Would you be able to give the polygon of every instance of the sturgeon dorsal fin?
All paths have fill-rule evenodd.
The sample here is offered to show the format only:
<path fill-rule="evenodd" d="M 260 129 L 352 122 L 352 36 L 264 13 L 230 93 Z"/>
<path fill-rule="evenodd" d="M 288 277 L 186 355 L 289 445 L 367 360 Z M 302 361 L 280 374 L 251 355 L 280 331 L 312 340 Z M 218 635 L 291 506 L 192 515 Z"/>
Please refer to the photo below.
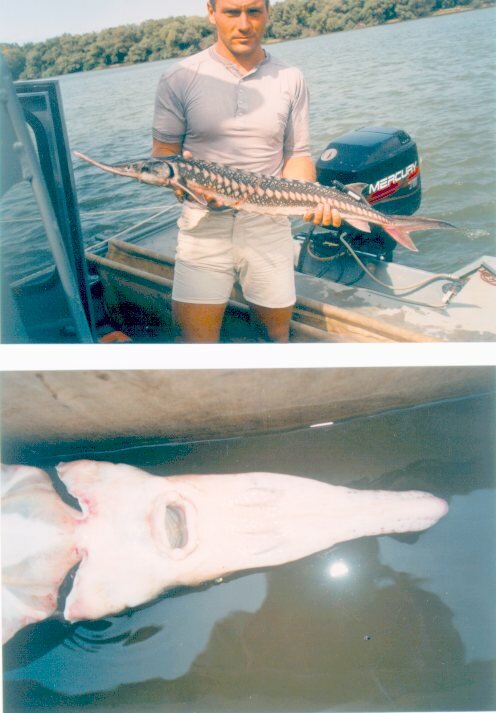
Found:
<path fill-rule="evenodd" d="M 364 194 L 365 189 L 368 188 L 369 183 L 360 182 L 352 183 L 346 184 L 346 189 L 352 193 L 360 202 L 365 203 L 368 207 L 369 204 Z"/>

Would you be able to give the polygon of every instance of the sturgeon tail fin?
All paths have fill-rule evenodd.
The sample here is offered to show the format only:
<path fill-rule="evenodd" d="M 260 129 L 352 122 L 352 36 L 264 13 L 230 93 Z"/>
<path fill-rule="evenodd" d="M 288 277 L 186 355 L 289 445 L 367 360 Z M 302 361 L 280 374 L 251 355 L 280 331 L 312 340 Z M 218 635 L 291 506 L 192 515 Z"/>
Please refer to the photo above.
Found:
<path fill-rule="evenodd" d="M 410 250 L 418 252 L 418 250 L 411 238 L 409 233 L 437 229 L 448 229 L 446 228 L 456 229 L 456 226 L 444 221 L 429 218 L 392 215 L 388 218 L 395 223 L 381 226 L 387 233 L 400 244 Z"/>

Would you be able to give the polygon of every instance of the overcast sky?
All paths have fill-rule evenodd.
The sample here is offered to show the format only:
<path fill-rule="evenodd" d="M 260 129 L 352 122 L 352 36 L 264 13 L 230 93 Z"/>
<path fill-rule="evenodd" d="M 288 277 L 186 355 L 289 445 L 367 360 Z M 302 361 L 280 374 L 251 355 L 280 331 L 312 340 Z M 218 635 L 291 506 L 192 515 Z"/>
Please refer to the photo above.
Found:
<path fill-rule="evenodd" d="M 124 24 L 139 23 L 148 19 L 159 19 L 175 15 L 206 15 L 206 0 L 0 0 L 0 42 L 23 43 L 30 41 L 39 41 L 66 33 L 79 34 Z"/>

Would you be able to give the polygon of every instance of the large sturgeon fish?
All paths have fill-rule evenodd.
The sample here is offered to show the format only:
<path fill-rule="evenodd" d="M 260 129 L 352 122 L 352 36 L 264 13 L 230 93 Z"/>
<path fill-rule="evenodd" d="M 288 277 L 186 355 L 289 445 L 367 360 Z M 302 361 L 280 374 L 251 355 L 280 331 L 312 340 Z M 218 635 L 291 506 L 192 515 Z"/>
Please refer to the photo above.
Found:
<path fill-rule="evenodd" d="M 110 165 L 99 162 L 75 150 L 74 155 L 101 169 L 111 173 L 132 178 L 153 185 L 182 189 L 203 206 L 208 205 L 202 193 L 208 192 L 224 205 L 251 212 L 276 215 L 300 216 L 316 209 L 318 205 L 324 204 L 338 210 L 345 221 L 360 231 L 370 233 L 370 224 L 379 226 L 401 245 L 413 251 L 417 249 L 410 236 L 412 232 L 455 227 L 449 223 L 430 218 L 393 215 L 387 216 L 371 207 L 362 193 L 367 184 L 351 184 L 343 191 L 315 183 L 281 178 L 244 171 L 213 162 L 177 156 L 160 157 Z"/>
<path fill-rule="evenodd" d="M 392 492 L 348 489 L 301 477 L 271 473 L 251 473 L 228 475 L 153 476 L 133 466 L 83 460 L 58 465 L 57 470 L 69 493 L 79 501 L 80 512 L 60 499 L 45 471 L 29 466 L 6 466 L 2 471 L 2 592 L 3 638 L 8 641 L 22 626 L 48 618 L 57 610 L 58 591 L 69 570 L 79 563 L 62 615 L 69 621 L 96 619 L 145 603 L 171 587 L 197 585 L 234 572 L 283 564 L 328 548 L 340 542 L 366 536 L 424 530 L 435 524 L 448 510 L 446 501 L 421 491 Z"/>

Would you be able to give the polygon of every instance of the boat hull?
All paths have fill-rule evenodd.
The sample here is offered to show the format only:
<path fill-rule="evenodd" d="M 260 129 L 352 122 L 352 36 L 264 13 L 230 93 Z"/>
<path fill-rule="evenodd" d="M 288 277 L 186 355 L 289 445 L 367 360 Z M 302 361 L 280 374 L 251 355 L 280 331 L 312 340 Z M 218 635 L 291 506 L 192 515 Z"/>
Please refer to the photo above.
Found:
<path fill-rule="evenodd" d="M 174 269 L 174 259 L 144 246 L 117 240 L 110 240 L 105 257 L 88 253 L 87 258 L 89 262 L 98 273 L 103 289 L 103 297 L 107 311 L 116 323 L 126 325 L 140 323 L 156 329 L 155 337 L 163 341 L 172 341 L 171 298 Z M 290 339 L 296 342 L 433 342 L 439 339 L 400 324 L 396 325 L 375 315 L 362 314 L 356 310 L 343 308 L 318 298 L 326 289 L 328 298 L 332 287 L 330 283 L 312 276 L 297 275 L 297 298 L 292 317 Z M 231 294 L 221 340 L 232 342 L 253 340 L 248 321 L 248 306 L 237 284 Z"/>
<path fill-rule="evenodd" d="M 15 453 L 29 446 L 30 452 L 43 450 L 70 453 L 82 452 L 89 447 L 93 453 L 101 447 L 122 447 L 136 441 L 182 441 L 228 437 L 301 428 L 444 400 L 485 393 L 494 389 L 494 367 L 443 367 L 387 367 L 265 369 L 125 370 L 23 372 L 6 372 L 2 374 L 3 410 L 2 434 L 6 454 L 15 446 Z"/>
<path fill-rule="evenodd" d="M 290 340 L 294 342 L 345 342 L 349 343 L 392 342 L 487 342 L 496 340 L 493 306 L 496 295 L 496 258 L 485 256 L 457 271 L 451 279 L 397 263 L 382 261 L 371 256 L 363 258 L 383 286 L 375 284 L 368 274 L 359 267 L 349 255 L 338 258 L 341 266 L 335 267 L 337 261 L 321 262 L 311 259 L 304 260 L 304 271 L 296 271 L 296 300 L 291 323 Z M 175 229 L 170 227 L 129 242 L 113 239 L 108 242 L 105 254 L 86 253 L 90 268 L 103 287 L 103 301 L 113 321 L 119 325 L 146 328 L 155 341 L 172 341 L 171 320 L 171 295 L 174 270 Z M 230 299 L 220 341 L 253 341 L 253 335 L 249 327 L 249 310 L 239 286 L 235 285 Z M 416 284 L 422 287 L 405 292 L 402 287 Z M 139 330 L 129 336 L 138 341 L 142 339 Z M 302 249 L 295 238 L 295 253 Z M 333 279 L 335 270 L 343 279 Z"/>

